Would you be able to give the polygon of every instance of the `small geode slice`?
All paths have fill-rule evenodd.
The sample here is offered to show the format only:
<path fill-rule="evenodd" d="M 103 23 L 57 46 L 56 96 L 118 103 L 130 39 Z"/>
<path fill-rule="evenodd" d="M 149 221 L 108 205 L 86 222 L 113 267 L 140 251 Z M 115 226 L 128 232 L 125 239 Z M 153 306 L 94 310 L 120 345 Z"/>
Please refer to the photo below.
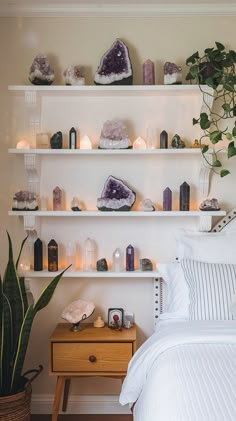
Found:
<path fill-rule="evenodd" d="M 102 149 L 124 149 L 131 148 L 131 142 L 128 136 L 127 130 L 125 125 L 122 120 L 116 119 L 112 120 L 107 120 L 104 124 L 101 133 L 99 141 L 99 148 Z"/>
<path fill-rule="evenodd" d="M 119 39 L 117 39 L 102 57 L 98 68 L 95 74 L 94 81 L 96 85 L 132 85 L 133 81 L 133 76 L 132 67 L 127 46 Z"/>
<path fill-rule="evenodd" d="M 97 208 L 102 211 L 129 211 L 133 205 L 136 199 L 136 193 L 129 188 L 124 182 L 112 176 L 109 176 L 105 183 L 102 193 L 101 198 L 97 198 Z"/>
<path fill-rule="evenodd" d="M 49 64 L 49 62 L 47 56 L 43 54 L 38 54 L 34 59 L 32 64 L 30 68 L 29 77 L 30 82 L 35 85 L 51 85 L 54 80 L 55 74 L 54 76 L 54 71 Z"/>
<path fill-rule="evenodd" d="M 172 84 L 182 84 L 182 68 L 174 63 L 168 62 L 167 61 L 164 65 L 164 83 L 165 85 Z"/>

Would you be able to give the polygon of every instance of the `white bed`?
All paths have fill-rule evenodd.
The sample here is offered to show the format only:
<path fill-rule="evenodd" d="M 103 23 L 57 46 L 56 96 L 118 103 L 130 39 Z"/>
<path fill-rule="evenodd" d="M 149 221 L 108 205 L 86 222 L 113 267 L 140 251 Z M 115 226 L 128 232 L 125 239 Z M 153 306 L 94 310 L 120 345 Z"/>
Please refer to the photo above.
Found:
<path fill-rule="evenodd" d="M 119 400 L 122 405 L 129 404 L 133 410 L 134 421 L 236 421 L 236 415 L 236 254 L 236 231 L 230 230 L 227 218 L 227 231 L 214 233 L 195 233 L 180 240 L 179 255 L 180 263 L 163 265 L 163 277 L 167 280 L 168 298 L 167 309 L 157 323 L 155 332 L 139 349 L 130 362 L 127 375 L 123 384 Z"/>

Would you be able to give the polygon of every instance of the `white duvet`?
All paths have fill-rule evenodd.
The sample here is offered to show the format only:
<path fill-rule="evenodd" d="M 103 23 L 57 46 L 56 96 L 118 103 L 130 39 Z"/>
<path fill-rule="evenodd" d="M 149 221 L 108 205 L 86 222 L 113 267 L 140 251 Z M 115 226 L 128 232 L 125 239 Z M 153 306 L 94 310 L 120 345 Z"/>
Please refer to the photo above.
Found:
<path fill-rule="evenodd" d="M 135 403 L 134 410 L 134 421 L 236 421 L 236 321 L 199 321 L 163 320 L 158 323 L 156 331 L 137 351 L 129 364 L 127 375 L 123 384 L 119 400 L 122 405 Z"/>

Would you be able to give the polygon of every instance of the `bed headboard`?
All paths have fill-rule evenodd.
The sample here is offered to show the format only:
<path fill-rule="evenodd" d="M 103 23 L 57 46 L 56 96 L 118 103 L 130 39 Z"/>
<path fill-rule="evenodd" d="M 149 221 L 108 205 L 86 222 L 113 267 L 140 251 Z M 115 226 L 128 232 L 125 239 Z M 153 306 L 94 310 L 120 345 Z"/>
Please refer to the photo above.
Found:
<path fill-rule="evenodd" d="M 164 311 L 167 294 L 165 284 L 162 278 L 154 278 L 154 292 L 153 297 L 154 297 L 153 301 L 154 315 L 154 326 L 155 326 L 161 313 Z M 211 230 L 212 233 L 217 232 L 219 232 L 223 230 L 226 231 L 234 229 L 236 230 L 236 208 L 233 208 L 231 211 L 226 214 L 226 216 L 221 219 Z"/>

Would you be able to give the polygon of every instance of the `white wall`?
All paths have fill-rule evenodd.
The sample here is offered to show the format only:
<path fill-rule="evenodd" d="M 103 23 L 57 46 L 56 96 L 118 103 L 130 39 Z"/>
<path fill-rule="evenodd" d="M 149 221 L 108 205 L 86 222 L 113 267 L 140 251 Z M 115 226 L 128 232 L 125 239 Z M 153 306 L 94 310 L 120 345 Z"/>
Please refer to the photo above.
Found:
<path fill-rule="evenodd" d="M 184 64 L 185 58 L 198 49 L 201 51 L 219 41 L 232 49 L 236 49 L 235 30 L 236 18 L 190 17 L 184 18 L 30 18 L 0 18 L 1 77 L 0 82 L 1 97 L 0 152 L 1 165 L 0 192 L 1 268 L 3 273 L 3 265 L 6 259 L 6 228 L 10 231 L 17 249 L 24 235 L 21 219 L 8 217 L 7 212 L 11 205 L 11 199 L 14 192 L 27 186 L 21 158 L 7 155 L 7 148 L 13 145 L 15 141 L 11 136 L 12 110 L 7 86 L 11 84 L 28 84 L 28 71 L 34 56 L 40 52 L 45 52 L 49 56 L 56 73 L 55 85 L 63 83 L 62 74 L 65 67 L 70 64 L 84 64 L 86 71 L 87 84 L 93 84 L 93 76 L 101 56 L 116 38 L 120 37 L 128 44 L 133 65 L 135 84 L 140 84 L 142 79 L 142 64 L 148 57 L 156 63 L 156 83 L 163 83 L 163 65 L 165 61 L 173 61 L 183 66 L 185 76 L 187 70 Z M 80 280 L 66 279 L 61 282 L 49 306 L 38 316 L 34 323 L 26 364 L 26 368 L 33 368 L 42 362 L 45 371 L 33 385 L 34 395 L 52 395 L 54 391 L 55 379 L 48 377 L 48 338 L 57 323 L 61 321 L 60 316 L 62 308 L 75 297 L 94 300 L 97 309 L 96 315 L 100 313 L 105 317 L 109 306 L 119 306 L 135 312 L 138 329 L 138 343 L 143 342 L 152 331 L 152 314 L 150 307 L 152 292 L 151 280 Z M 152 233 L 147 248 L 148 252 L 161 261 L 167 260 L 173 256 L 174 250 L 173 238 L 175 230 L 183 224 L 182 220 L 173 219 L 160 225 L 156 224 L 148 226 Z M 72 393 L 83 395 L 117 395 L 120 389 L 120 382 L 112 379 L 79 379 L 74 381 Z M 231 175 L 224 179 L 214 176 L 211 183 L 211 195 L 218 198 L 223 209 L 229 210 L 236 205 L 234 197 L 236 171 L 234 158 L 230 163 Z M 184 171 L 173 163 L 171 170 L 176 170 L 177 180 L 184 179 L 188 176 L 190 180 L 195 178 L 197 166 L 190 160 Z M 139 160 L 132 163 L 126 174 L 139 189 L 138 180 L 134 175 L 136 165 L 145 170 L 145 164 Z M 45 286 L 46 281 L 32 280 L 32 289 L 36 293 Z M 124 223 L 123 230 L 134 234 L 137 227 L 130 221 Z M 119 240 L 123 245 L 128 238 L 128 234 L 119 233 Z M 103 228 L 112 232 L 113 227 L 111 221 L 106 221 Z M 196 227 L 196 220 L 185 220 L 184 225 Z M 93 221 L 90 228 L 92 234 L 100 235 Z M 108 168 L 118 172 L 119 162 L 117 161 Z M 47 121 L 53 131 L 56 127 L 57 121 Z M 105 175 L 103 166 L 95 169 Z M 52 234 L 55 227 L 53 221 L 50 228 Z M 116 240 L 112 240 L 111 249 L 115 247 Z M 133 136 L 140 133 L 134 127 Z M 69 234 L 74 229 L 69 222 Z M 136 232 L 137 243 L 141 241 Z M 108 162 L 104 159 L 102 163 L 106 166 Z M 160 196 L 156 195 L 156 201 L 160 201 Z M 107 230 L 104 239 L 105 245 L 107 237 Z"/>

